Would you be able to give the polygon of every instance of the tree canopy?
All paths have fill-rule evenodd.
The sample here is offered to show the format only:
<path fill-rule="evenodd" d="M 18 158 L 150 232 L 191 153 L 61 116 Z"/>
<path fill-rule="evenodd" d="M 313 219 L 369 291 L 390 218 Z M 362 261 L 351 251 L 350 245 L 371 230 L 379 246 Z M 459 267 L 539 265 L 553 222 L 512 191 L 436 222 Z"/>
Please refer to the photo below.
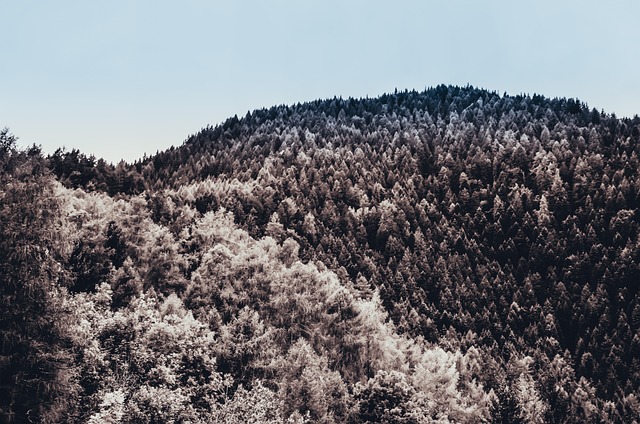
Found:
<path fill-rule="evenodd" d="M 502 95 L 473 87 L 439 86 L 422 92 L 402 91 L 368 99 L 330 99 L 253 111 L 190 136 L 183 145 L 130 164 L 110 165 L 77 152 L 59 151 L 45 159 L 37 149 L 19 151 L 8 132 L 3 132 L 0 147 L 2 174 L 3 258 L 32 254 L 7 261 L 6 291 L 52 286 L 36 310 L 27 295 L 2 323 L 3 337 L 13 337 L 20 319 L 48 322 L 56 315 L 70 323 L 45 331 L 60 335 L 49 341 L 38 324 L 21 336 L 34 354 L 48 346 L 62 358 L 48 361 L 51 371 L 36 378 L 57 382 L 39 405 L 56 405 L 56 415 L 41 408 L 38 417 L 99 422 L 268 422 L 633 422 L 640 414 L 640 320 L 639 161 L 640 117 L 619 119 L 573 99 Z M 15 417 L 36 410 L 24 400 L 15 400 L 1 410 Z M 3 360 L 0 369 L 14 374 L 23 371 Z M 15 399 L 20 386 L 5 385 Z M 14 353 L 4 344 L 3 359 Z M 36 260 L 38 268 L 20 268 Z"/>

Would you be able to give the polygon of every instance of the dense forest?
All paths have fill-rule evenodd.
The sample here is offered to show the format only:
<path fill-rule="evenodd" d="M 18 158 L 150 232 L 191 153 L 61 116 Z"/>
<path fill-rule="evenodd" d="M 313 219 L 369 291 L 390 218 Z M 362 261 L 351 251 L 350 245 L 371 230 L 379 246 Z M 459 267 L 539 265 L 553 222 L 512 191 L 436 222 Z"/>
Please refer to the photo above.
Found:
<path fill-rule="evenodd" d="M 438 86 L 421 92 L 405 91 L 367 99 L 336 98 L 254 111 L 191 135 L 181 146 L 129 163 L 110 164 L 75 150 L 43 155 L 37 146 L 22 150 L 9 130 L 0 132 L 0 421 L 5 422 L 174 423 L 187 422 L 254 423 L 480 423 L 634 423 L 640 418 L 640 117 L 620 119 L 574 99 L 501 94 L 471 87 Z"/>

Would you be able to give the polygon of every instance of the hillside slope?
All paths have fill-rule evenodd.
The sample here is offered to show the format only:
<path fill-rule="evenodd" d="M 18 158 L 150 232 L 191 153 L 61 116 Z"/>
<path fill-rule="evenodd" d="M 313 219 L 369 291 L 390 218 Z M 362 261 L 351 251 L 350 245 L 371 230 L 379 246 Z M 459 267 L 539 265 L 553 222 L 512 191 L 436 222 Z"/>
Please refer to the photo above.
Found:
<path fill-rule="evenodd" d="M 190 203 L 202 211 L 224 207 L 233 212 L 237 222 L 253 234 L 296 239 L 304 258 L 321 260 L 357 287 L 380 290 L 383 302 L 400 331 L 457 346 L 484 346 L 506 363 L 515 351 L 537 358 L 533 366 L 542 372 L 558 357 L 570 364 L 572 379 L 590 381 L 600 399 L 619 403 L 639 390 L 640 307 L 638 257 L 638 159 L 640 119 L 618 119 L 571 99 L 549 99 L 539 96 L 504 96 L 478 89 L 440 86 L 425 92 L 403 92 L 374 99 L 336 99 L 257 111 L 191 137 L 183 146 L 139 164 L 142 177 L 161 195 L 154 199 L 158 220 L 174 221 L 167 211 L 185 201 L 179 190 L 184 181 L 203 180 Z M 209 190 L 208 181 L 241 181 L 243 189 Z M 552 411 L 567 407 L 549 394 Z"/>
<path fill-rule="evenodd" d="M 60 295 L 76 314 L 70 332 L 71 345 L 63 352 L 75 352 L 78 376 L 97 369 L 91 380 L 79 377 L 64 396 L 83 401 L 67 408 L 72 416 L 99 419 L 103 413 L 131 422 L 156 413 L 157 420 L 241 419 L 243 402 L 264 406 L 262 420 L 293 419 L 326 422 L 632 422 L 640 413 L 640 279 L 638 142 L 640 138 L 640 119 L 618 119 L 571 99 L 549 99 L 539 96 L 508 96 L 472 88 L 440 86 L 423 92 L 401 92 L 372 99 L 333 99 L 255 111 L 190 137 L 182 146 L 129 165 L 111 166 L 78 153 L 60 151 L 42 162 L 66 188 L 57 186 L 62 224 L 72 235 L 56 259 L 66 274 L 55 281 L 70 291 Z M 13 152 L 26 162 L 36 160 L 26 152 Z"/>

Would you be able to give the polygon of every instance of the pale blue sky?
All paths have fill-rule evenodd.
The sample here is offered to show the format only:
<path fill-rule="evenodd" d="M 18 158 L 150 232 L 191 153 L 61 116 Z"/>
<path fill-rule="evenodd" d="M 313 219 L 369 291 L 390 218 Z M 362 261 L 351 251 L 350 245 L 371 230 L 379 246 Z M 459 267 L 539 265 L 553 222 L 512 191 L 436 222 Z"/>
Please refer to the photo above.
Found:
<path fill-rule="evenodd" d="M 512 94 L 537 92 L 551 97 L 576 97 L 594 107 L 626 117 L 640 112 L 640 1 L 516 0 L 367 1 L 329 0 L 166 1 L 162 0 L 101 1 L 81 0 L 0 0 L 0 127 L 8 126 L 24 145 L 38 143 L 49 153 L 62 145 L 114 161 L 135 159 L 182 143 L 185 138 L 208 124 L 214 125 L 235 114 L 243 116 L 248 110 L 336 96 L 351 97 L 374 96 L 397 89 L 421 89 L 439 84 L 473 85 Z"/>

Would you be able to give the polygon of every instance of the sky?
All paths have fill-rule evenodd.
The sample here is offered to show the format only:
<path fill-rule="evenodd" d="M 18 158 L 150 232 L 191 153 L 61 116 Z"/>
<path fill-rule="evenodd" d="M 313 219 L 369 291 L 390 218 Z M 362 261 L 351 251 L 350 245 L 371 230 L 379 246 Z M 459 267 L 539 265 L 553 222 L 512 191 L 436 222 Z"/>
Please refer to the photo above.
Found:
<path fill-rule="evenodd" d="M 512 94 L 541 94 L 551 97 L 572 97 L 619 117 L 640 115 L 640 2 L 636 0 L 537 0 L 533 1 L 493 0 L 208 0 L 121 0 L 99 1 L 75 0 L 0 0 L 0 128 L 7 126 L 23 146 L 38 144 L 48 154 L 60 147 L 75 148 L 111 162 L 132 161 L 181 144 L 190 135 L 235 115 L 242 116 L 253 109 L 333 97 L 373 97 L 398 89 L 420 90 L 440 84 L 469 85 Z"/>

